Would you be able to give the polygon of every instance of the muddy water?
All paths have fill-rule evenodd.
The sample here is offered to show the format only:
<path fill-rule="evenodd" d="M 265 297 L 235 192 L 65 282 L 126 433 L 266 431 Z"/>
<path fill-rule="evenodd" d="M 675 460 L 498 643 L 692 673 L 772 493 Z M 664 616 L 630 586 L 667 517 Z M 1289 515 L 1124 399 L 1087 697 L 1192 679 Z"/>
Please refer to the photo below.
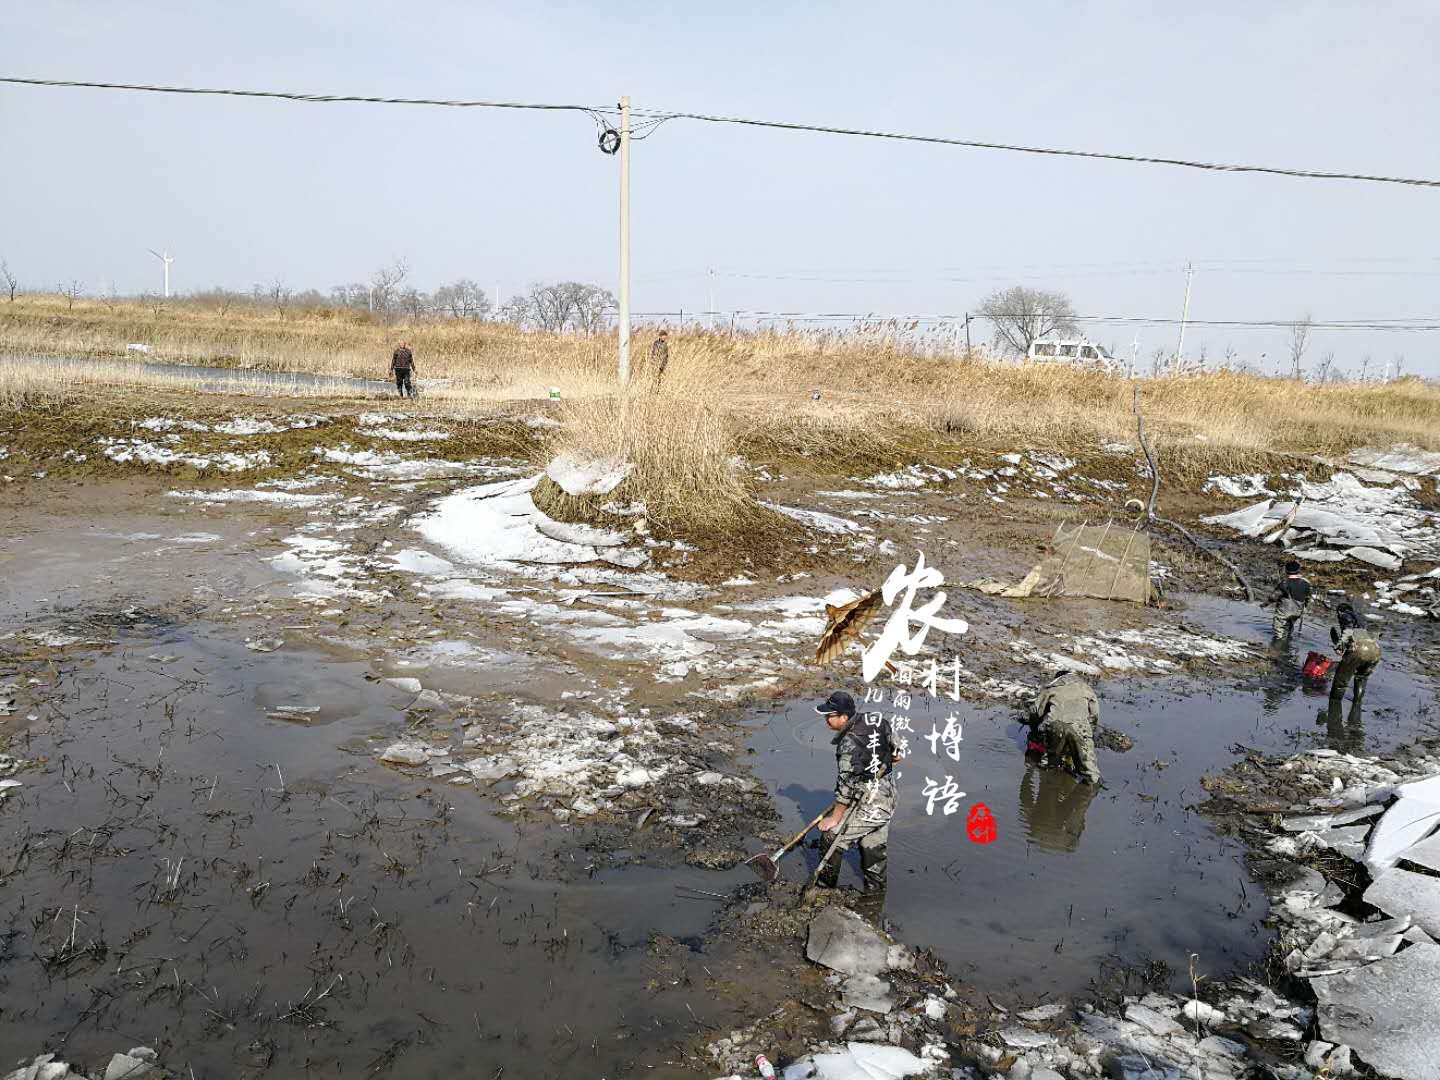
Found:
<path fill-rule="evenodd" d="M 665 1050 L 703 1023 L 732 1023 L 728 1006 L 702 993 L 649 947 L 652 933 L 701 943 L 713 905 L 678 899 L 675 885 L 713 887 L 713 875 L 685 868 L 640 866 L 591 872 L 584 837 L 564 828 L 517 825 L 498 819 L 471 790 L 431 787 L 373 766 L 368 735 L 397 730 L 397 714 L 384 689 L 362 679 L 364 668 L 288 650 L 260 656 L 232 640 L 155 620 L 120 630 L 110 653 L 53 664 L 15 660 L 12 641 L 0 653 L 0 676 L 41 680 L 35 719 L 10 750 L 49 763 L 0 808 L 0 1062 L 49 1048 L 81 1062 L 101 1060 L 118 1047 L 150 1042 L 170 1065 L 198 1076 L 309 1075 L 497 1076 L 625 1075 L 665 1076 Z M 277 708 L 322 705 L 321 712 L 276 720 Z"/>
<path fill-rule="evenodd" d="M 259 384 L 281 389 L 290 388 L 325 392 L 360 391 L 372 393 L 393 389 L 393 382 L 295 372 L 277 372 L 253 369 L 155 363 L 127 359 L 102 361 L 76 357 L 39 357 L 25 359 L 32 365 L 59 367 L 73 371 L 112 369 L 117 363 L 131 365 L 138 371 L 183 383 L 205 392 L 225 391 L 237 384 Z"/>
<path fill-rule="evenodd" d="M 900 768 L 898 812 L 892 825 L 887 913 L 911 944 L 931 947 L 957 971 L 984 986 L 1051 993 L 1083 990 L 1106 965 L 1163 962 L 1188 985 L 1188 955 L 1197 952 L 1202 972 L 1240 970 L 1266 950 L 1264 894 L 1246 875 L 1240 846 L 1214 832 L 1203 818 L 1187 809 L 1207 798 L 1199 779 L 1231 762 L 1236 744 L 1272 753 L 1329 744 L 1343 750 L 1384 748 L 1433 727 L 1434 678 L 1417 674 L 1405 648 L 1396 648 L 1372 683 L 1360 715 L 1346 708 L 1339 725 L 1316 721 L 1327 701 L 1299 683 L 1296 664 L 1310 648 L 1320 649 L 1325 627 L 1314 620 L 1294 646 L 1256 674 L 1219 676 L 1207 685 L 1185 677 L 1156 682 L 1107 681 L 1100 685 L 1103 723 L 1135 738 L 1130 752 L 1098 751 L 1107 786 L 1097 791 L 1054 771 L 1026 767 L 1023 730 L 1010 707 L 979 708 L 914 695 L 910 759 Z M 792 832 L 830 804 L 835 767 L 830 735 L 808 700 L 789 702 L 752 717 L 752 766 L 777 795 Z M 1195 599 L 1189 610 L 1218 632 L 1257 642 L 1268 640 L 1267 614 L 1241 605 Z M 949 817 L 940 802 L 930 814 L 922 791 L 926 782 L 950 775 L 966 794 Z M 963 723 L 958 762 L 932 750 L 926 736 L 954 713 Z M 969 840 L 965 819 L 978 802 L 987 805 L 997 825 L 997 839 L 984 844 Z M 785 867 L 786 877 L 797 878 L 819 858 L 813 850 Z M 858 886 L 858 862 L 853 854 L 841 882 Z"/>

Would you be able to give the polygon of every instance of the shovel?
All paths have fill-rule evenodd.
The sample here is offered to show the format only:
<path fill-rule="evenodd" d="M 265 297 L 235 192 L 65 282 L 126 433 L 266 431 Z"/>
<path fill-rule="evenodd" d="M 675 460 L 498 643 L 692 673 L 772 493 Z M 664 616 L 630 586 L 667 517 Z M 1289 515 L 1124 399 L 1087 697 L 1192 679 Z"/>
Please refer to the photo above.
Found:
<path fill-rule="evenodd" d="M 822 820 L 826 812 L 822 811 L 797 834 L 773 854 L 760 853 L 744 861 L 767 882 L 774 882 L 778 875 L 777 863 L 785 853 L 798 843 L 804 836 Z"/>

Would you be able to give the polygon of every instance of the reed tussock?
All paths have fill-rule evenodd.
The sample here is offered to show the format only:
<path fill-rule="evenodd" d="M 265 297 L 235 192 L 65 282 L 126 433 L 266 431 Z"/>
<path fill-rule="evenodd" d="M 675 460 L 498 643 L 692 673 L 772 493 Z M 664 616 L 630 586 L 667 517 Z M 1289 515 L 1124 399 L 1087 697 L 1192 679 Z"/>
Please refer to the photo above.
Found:
<path fill-rule="evenodd" d="M 759 506 L 736 458 L 739 447 L 730 421 L 722 409 L 705 402 L 644 391 L 568 403 L 560 410 L 559 423 L 533 455 L 538 466 L 563 452 L 582 458 L 622 459 L 634 467 L 618 489 L 602 497 L 571 498 L 553 484 L 544 485 L 536 502 L 549 513 L 570 520 L 606 520 L 606 504 L 644 502 L 644 516 L 660 534 L 704 534 L 730 537 L 768 531 L 779 525 L 776 515 Z"/>

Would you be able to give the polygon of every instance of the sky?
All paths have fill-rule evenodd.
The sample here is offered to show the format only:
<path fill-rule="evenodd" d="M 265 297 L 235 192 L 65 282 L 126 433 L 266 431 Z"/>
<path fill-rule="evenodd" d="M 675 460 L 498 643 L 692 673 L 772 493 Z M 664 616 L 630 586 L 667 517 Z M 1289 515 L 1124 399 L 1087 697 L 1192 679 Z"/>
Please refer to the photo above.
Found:
<path fill-rule="evenodd" d="M 1440 6 L 1389 2 L 1047 3 L 773 4 L 382 2 L 21 2 L 7 3 L 0 75 L 369 95 L 612 105 L 627 93 L 637 109 L 687 111 L 1043 146 L 1440 179 L 1440 141 L 1431 137 L 1440 96 Z M 1185 353 L 1219 359 L 1227 350 L 1268 372 L 1289 366 L 1287 331 L 1207 327 L 1203 320 L 1386 320 L 1440 317 L 1440 189 L 1220 173 L 671 120 L 633 146 L 633 306 L 638 313 L 685 310 L 956 314 L 974 309 L 986 292 L 1016 284 L 1065 292 L 1083 315 L 1180 318 L 1187 262 L 1195 264 Z M 0 255 L 29 288 L 78 279 L 92 292 L 159 290 L 161 268 L 148 247 L 170 252 L 176 291 L 271 282 L 327 289 L 403 257 L 421 289 L 469 276 L 503 297 L 536 281 L 573 278 L 617 289 L 618 162 L 597 150 L 595 122 L 586 114 L 265 101 L 0 85 Z M 1303 362 L 1374 372 L 1403 355 L 1405 371 L 1440 377 L 1440 331 L 1315 330 Z M 1178 327 L 1092 324 L 1087 332 L 1123 356 L 1175 350 Z"/>

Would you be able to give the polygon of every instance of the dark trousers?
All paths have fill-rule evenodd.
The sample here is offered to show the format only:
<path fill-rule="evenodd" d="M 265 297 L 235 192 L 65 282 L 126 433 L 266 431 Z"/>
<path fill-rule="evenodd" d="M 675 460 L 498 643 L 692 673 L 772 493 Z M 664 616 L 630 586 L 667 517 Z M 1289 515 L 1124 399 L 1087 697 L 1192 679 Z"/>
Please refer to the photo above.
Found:
<path fill-rule="evenodd" d="M 394 371 L 397 390 L 401 396 L 414 396 L 414 389 L 412 381 L 412 370 L 408 368 L 398 368 Z"/>

